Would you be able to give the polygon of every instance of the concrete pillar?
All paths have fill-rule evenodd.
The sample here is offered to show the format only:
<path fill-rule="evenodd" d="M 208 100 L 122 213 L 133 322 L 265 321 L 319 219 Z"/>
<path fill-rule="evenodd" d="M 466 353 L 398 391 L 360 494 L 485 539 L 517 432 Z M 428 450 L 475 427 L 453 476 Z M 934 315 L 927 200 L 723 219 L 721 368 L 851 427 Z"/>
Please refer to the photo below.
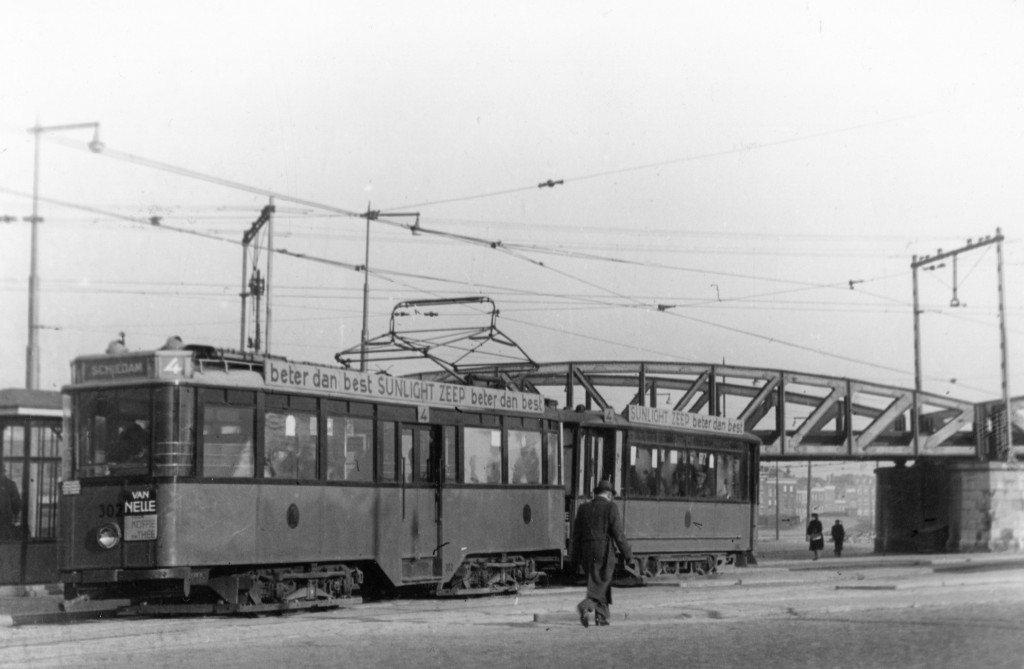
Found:
<path fill-rule="evenodd" d="M 1012 467 L 1002 462 L 969 463 L 954 463 L 950 467 L 950 513 L 952 530 L 949 543 L 949 550 L 963 552 L 1024 551 L 1024 469 Z"/>

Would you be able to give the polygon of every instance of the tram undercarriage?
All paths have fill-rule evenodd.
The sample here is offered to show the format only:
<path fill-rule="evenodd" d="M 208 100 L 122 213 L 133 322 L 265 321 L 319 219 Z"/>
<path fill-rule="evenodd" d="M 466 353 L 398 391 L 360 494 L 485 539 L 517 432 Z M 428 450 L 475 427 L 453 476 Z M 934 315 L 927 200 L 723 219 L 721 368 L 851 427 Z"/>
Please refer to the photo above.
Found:
<path fill-rule="evenodd" d="M 363 582 L 363 573 L 359 568 L 341 564 L 329 565 L 303 565 L 233 571 L 202 569 L 142 570 L 136 572 L 122 571 L 115 572 L 113 582 L 91 584 L 83 582 L 66 583 L 63 610 L 69 612 L 86 609 L 95 610 L 107 604 L 120 615 L 191 615 L 225 613 L 265 613 L 294 610 L 338 607 L 351 600 L 352 594 Z"/>
<path fill-rule="evenodd" d="M 713 577 L 719 573 L 719 569 L 725 566 L 745 567 L 756 562 L 751 553 L 681 553 L 677 554 L 646 554 L 636 555 L 633 560 L 623 566 L 622 572 L 616 577 L 616 586 L 641 586 L 654 582 L 661 582 L 700 577 Z"/>
<path fill-rule="evenodd" d="M 115 615 L 178 615 L 257 614 L 344 606 L 352 602 L 354 593 L 370 597 L 386 594 L 396 595 L 400 591 L 381 582 L 386 581 L 375 567 L 368 565 L 369 576 L 359 567 L 342 564 L 298 565 L 233 570 L 189 568 L 104 572 L 102 583 L 97 575 L 79 575 L 77 580 L 65 584 L 65 599 L 61 607 L 66 613 L 108 611 Z M 517 555 L 471 557 L 464 561 L 449 581 L 431 588 L 432 596 L 457 597 L 513 594 L 546 581 L 547 575 L 538 569 L 534 559 Z"/>
<path fill-rule="evenodd" d="M 546 574 L 537 570 L 535 561 L 521 556 L 502 556 L 498 557 L 484 557 L 467 559 L 459 567 L 449 582 L 440 586 L 435 594 L 442 597 L 457 596 L 508 594 L 515 593 L 526 587 L 531 587 L 546 578 Z"/>

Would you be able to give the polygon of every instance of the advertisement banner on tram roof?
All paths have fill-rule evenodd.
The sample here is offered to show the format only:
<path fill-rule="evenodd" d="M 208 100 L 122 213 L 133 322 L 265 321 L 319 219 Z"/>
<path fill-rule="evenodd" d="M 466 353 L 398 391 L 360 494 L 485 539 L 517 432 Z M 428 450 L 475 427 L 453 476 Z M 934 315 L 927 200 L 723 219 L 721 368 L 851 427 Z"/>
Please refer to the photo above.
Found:
<path fill-rule="evenodd" d="M 506 411 L 532 413 L 544 413 L 544 398 L 538 394 L 459 385 L 361 372 L 302 363 L 268 360 L 265 366 L 264 379 L 268 386 L 285 389 L 314 391 L 361 400 L 457 408 L 481 411 Z"/>
<path fill-rule="evenodd" d="M 737 419 L 715 416 L 710 416 L 688 412 L 682 412 L 650 407 L 643 407 L 636 405 L 629 405 L 629 418 L 630 422 L 677 428 L 698 430 L 739 435 L 744 433 L 744 421 Z"/>

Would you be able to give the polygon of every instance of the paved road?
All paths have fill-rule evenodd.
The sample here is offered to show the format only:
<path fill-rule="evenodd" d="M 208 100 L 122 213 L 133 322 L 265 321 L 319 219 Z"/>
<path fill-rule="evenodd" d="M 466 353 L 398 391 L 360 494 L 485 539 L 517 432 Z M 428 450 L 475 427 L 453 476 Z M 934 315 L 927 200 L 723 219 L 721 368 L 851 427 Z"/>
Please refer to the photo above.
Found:
<path fill-rule="evenodd" d="M 0 667 L 313 667 L 464 668 L 545 667 L 787 667 L 878 667 L 921 668 L 1024 667 L 1024 566 L 1019 559 L 939 558 L 882 558 L 779 562 L 727 572 L 716 578 L 671 585 L 616 590 L 612 627 L 582 629 L 572 610 L 582 591 L 574 587 L 540 590 L 518 596 L 445 601 L 405 600 L 360 604 L 340 610 L 267 617 L 109 620 L 60 626 L 23 626 L 0 628 Z"/>

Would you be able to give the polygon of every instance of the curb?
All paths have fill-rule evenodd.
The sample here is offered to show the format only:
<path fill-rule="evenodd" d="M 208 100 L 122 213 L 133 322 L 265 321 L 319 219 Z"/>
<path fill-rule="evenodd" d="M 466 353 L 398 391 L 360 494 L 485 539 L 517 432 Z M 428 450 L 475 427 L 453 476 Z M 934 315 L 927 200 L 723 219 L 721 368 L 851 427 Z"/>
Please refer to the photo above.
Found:
<path fill-rule="evenodd" d="M 43 597 L 63 594 L 63 588 L 61 584 L 58 583 L 54 584 L 11 585 L 4 586 L 0 586 L 0 598 L 37 597 Z"/>

